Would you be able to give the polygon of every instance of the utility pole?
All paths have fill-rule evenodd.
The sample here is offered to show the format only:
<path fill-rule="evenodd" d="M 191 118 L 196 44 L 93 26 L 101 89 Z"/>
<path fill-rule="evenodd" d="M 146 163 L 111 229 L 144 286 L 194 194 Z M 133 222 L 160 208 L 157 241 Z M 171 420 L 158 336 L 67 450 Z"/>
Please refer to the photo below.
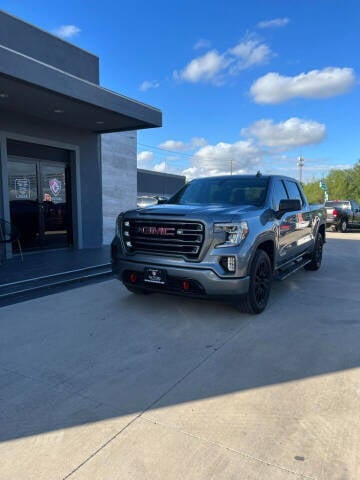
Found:
<path fill-rule="evenodd" d="M 301 155 L 300 157 L 299 155 L 297 164 L 299 171 L 299 181 L 301 184 L 302 180 L 302 169 L 304 166 L 304 159 Z"/>
<path fill-rule="evenodd" d="M 234 174 L 233 173 L 233 161 L 231 157 L 230 164 L 230 175 Z"/>

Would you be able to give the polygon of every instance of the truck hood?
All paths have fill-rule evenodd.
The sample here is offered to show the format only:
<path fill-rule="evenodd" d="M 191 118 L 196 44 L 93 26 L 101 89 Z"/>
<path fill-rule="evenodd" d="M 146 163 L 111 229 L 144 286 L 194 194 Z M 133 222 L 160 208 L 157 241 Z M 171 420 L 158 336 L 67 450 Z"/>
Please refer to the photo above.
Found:
<path fill-rule="evenodd" d="M 220 219 L 220 221 L 224 221 L 224 217 L 228 216 L 230 218 L 235 215 L 250 214 L 250 212 L 259 211 L 258 207 L 249 205 L 235 206 L 227 206 L 212 204 L 214 205 L 188 205 L 167 204 L 157 205 L 135 210 L 140 217 L 153 216 L 168 216 L 198 218 L 210 218 L 214 220 Z"/>

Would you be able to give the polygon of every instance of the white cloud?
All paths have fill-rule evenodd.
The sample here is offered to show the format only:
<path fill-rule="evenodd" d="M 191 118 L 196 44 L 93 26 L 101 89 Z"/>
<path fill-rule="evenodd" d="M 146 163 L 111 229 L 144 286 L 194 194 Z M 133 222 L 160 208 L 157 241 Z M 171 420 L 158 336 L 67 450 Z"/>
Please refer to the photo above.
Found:
<path fill-rule="evenodd" d="M 188 146 L 190 150 L 201 147 L 202 147 L 208 144 L 205 138 L 201 137 L 193 137 L 188 145 Z"/>
<path fill-rule="evenodd" d="M 182 170 L 182 174 L 190 178 L 227 174 L 234 174 L 255 173 L 259 170 L 264 171 L 270 169 L 272 173 L 279 170 L 283 167 L 279 159 L 284 157 L 285 161 L 288 157 L 284 156 L 280 157 L 279 153 L 286 152 L 296 148 L 320 143 L 326 136 L 326 126 L 315 121 L 293 117 L 281 122 L 276 123 L 271 119 L 262 119 L 241 130 L 242 139 L 233 143 L 220 142 L 214 145 L 206 145 L 198 149 L 190 159 L 188 166 Z"/>
<path fill-rule="evenodd" d="M 238 59 L 232 67 L 232 73 L 237 72 L 235 71 L 246 69 L 254 65 L 259 65 L 267 63 L 272 55 L 271 49 L 265 44 L 260 42 L 259 40 L 249 40 L 240 43 L 228 51 Z"/>
<path fill-rule="evenodd" d="M 289 18 L 285 17 L 283 18 L 277 18 L 269 20 L 262 21 L 257 24 L 258 27 L 261 28 L 274 28 L 286 26 L 289 22 L 290 21 Z"/>
<path fill-rule="evenodd" d="M 182 174 L 189 178 L 194 178 L 196 177 L 197 169 L 196 167 L 190 167 L 183 170 Z"/>
<path fill-rule="evenodd" d="M 56 35 L 65 39 L 68 39 L 73 37 L 77 35 L 81 32 L 80 28 L 74 25 L 63 25 L 55 29 L 53 33 Z"/>
<path fill-rule="evenodd" d="M 157 172 L 165 172 L 166 168 L 166 163 L 164 160 L 163 162 L 156 164 L 152 167 L 152 171 L 153 170 Z"/>
<path fill-rule="evenodd" d="M 202 82 L 215 82 L 219 80 L 218 77 L 219 73 L 225 69 L 228 65 L 228 60 L 225 59 L 224 55 L 219 54 L 216 50 L 212 50 L 201 56 L 194 59 L 180 72 L 174 71 L 174 78 L 193 83 Z"/>
<path fill-rule="evenodd" d="M 140 163 L 144 163 L 153 160 L 154 156 L 153 152 L 149 151 L 143 151 L 137 154 L 137 161 Z"/>
<path fill-rule="evenodd" d="M 302 73 L 294 77 L 288 76 L 283 76 L 278 73 L 272 72 L 256 80 L 251 87 L 250 92 L 255 102 L 266 104 L 275 104 L 284 102 L 292 98 L 298 97 L 303 98 L 325 98 L 342 94 L 350 90 L 355 83 L 355 75 L 352 68 L 344 68 L 328 67 L 321 70 L 313 70 L 307 73 Z"/>
<path fill-rule="evenodd" d="M 168 140 L 160 144 L 159 143 L 159 148 L 170 150 L 175 152 L 178 151 L 182 151 L 193 150 L 193 149 L 201 147 L 207 144 L 206 140 L 204 138 L 200 137 L 193 137 L 190 142 L 186 143 L 181 141 L 172 140 Z"/>
<path fill-rule="evenodd" d="M 251 67 L 251 66 L 264 64 L 268 62 L 272 55 L 271 49 L 264 43 L 257 39 L 253 38 L 243 41 L 222 53 L 214 49 L 190 61 L 182 70 L 173 72 L 173 77 L 178 80 L 194 83 L 202 82 L 217 85 L 222 85 L 227 77 L 238 74 L 240 71 Z"/>
<path fill-rule="evenodd" d="M 241 130 L 241 135 L 256 139 L 260 146 L 273 148 L 276 152 L 288 150 L 292 148 L 320 143 L 326 137 L 326 129 L 325 125 L 314 121 L 308 121 L 294 117 L 282 122 L 276 123 L 272 120 L 267 119 L 259 120 L 248 127 Z"/>
<path fill-rule="evenodd" d="M 187 144 L 183 143 L 185 142 L 172 140 L 168 140 L 164 142 L 160 144 L 159 143 L 159 148 L 160 148 L 172 151 L 181 151 L 186 149 L 185 145 Z"/>
<path fill-rule="evenodd" d="M 194 50 L 196 50 L 204 48 L 209 48 L 211 46 L 211 42 L 209 40 L 205 39 L 199 39 L 195 44 L 193 47 Z"/>
<path fill-rule="evenodd" d="M 252 140 L 242 140 L 231 144 L 223 142 L 214 145 L 208 145 L 199 149 L 191 159 L 191 166 L 183 171 L 183 174 L 190 178 L 201 176 L 211 176 L 225 174 L 229 174 L 232 169 L 233 174 L 238 173 L 256 172 L 260 163 L 261 163 L 263 154 L 260 148 L 254 144 Z"/>
<path fill-rule="evenodd" d="M 142 82 L 139 88 L 141 91 L 146 91 L 150 89 L 157 88 L 161 85 L 160 84 L 158 81 L 154 80 L 155 81 L 146 81 Z"/>

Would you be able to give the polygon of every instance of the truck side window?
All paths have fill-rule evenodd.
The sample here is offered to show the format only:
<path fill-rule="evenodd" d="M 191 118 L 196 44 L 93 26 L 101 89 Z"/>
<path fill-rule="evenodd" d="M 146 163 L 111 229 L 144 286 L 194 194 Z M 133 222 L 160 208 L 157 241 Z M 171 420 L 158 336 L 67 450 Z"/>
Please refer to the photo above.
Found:
<path fill-rule="evenodd" d="M 297 184 L 295 182 L 287 180 L 285 180 L 285 185 L 290 199 L 296 199 L 300 200 L 302 206 L 303 204 L 304 206 L 304 200 L 300 191 Z"/>
<path fill-rule="evenodd" d="M 272 197 L 272 201 L 273 209 L 278 212 L 280 200 L 286 199 L 289 197 L 288 196 L 283 183 L 281 180 L 277 180 L 274 184 Z"/>

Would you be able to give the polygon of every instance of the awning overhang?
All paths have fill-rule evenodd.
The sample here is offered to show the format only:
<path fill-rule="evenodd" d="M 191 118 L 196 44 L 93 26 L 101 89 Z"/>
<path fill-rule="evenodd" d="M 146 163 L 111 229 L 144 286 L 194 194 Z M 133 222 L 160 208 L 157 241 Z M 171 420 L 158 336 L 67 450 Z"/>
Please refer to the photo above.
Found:
<path fill-rule="evenodd" d="M 103 133 L 160 127 L 162 123 L 162 114 L 160 110 L 111 91 L 15 51 L 0 45 L 0 111 L 10 111 L 33 116 L 52 123 L 96 133 Z"/>

